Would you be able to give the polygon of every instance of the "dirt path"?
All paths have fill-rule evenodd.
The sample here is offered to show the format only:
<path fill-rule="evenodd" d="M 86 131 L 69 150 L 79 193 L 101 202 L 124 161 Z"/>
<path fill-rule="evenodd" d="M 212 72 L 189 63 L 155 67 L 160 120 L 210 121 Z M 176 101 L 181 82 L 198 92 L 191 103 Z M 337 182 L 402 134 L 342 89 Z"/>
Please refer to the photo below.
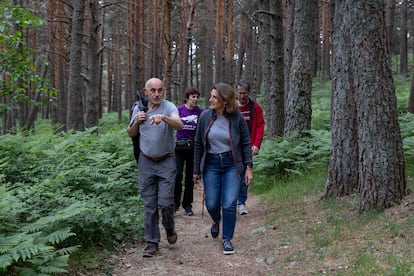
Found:
<path fill-rule="evenodd" d="M 211 218 L 204 207 L 204 218 L 202 218 L 202 187 L 198 184 L 194 192 L 194 201 L 193 205 L 194 217 L 185 216 L 181 208 L 176 215 L 176 228 L 178 235 L 178 241 L 173 246 L 167 243 L 164 230 L 162 232 L 161 241 L 159 245 L 159 252 L 157 256 L 150 258 L 143 258 L 142 254 L 145 244 L 141 243 L 124 249 L 113 272 L 112 276 L 160 275 L 271 275 L 272 268 L 279 262 L 272 253 L 277 246 L 273 227 L 264 227 L 266 215 L 269 211 L 268 207 L 258 202 L 256 197 L 250 194 L 247 204 L 250 214 L 242 216 L 238 215 L 233 244 L 237 253 L 233 255 L 223 255 L 221 244 L 221 231 L 218 239 L 213 239 L 210 235 Z"/>

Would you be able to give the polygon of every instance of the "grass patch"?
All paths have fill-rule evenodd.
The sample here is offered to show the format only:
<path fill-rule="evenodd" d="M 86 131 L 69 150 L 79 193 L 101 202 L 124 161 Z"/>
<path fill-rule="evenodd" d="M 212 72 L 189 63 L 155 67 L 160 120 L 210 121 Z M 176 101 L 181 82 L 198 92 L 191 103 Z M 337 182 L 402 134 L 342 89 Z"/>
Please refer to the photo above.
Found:
<path fill-rule="evenodd" d="M 303 275 L 316 274 L 339 275 L 414 275 L 414 236 L 410 234 L 414 226 L 414 197 L 410 196 L 406 200 L 412 202 L 408 207 L 402 204 L 381 212 L 371 211 L 358 216 L 355 209 L 356 201 L 355 195 L 324 201 L 320 201 L 327 175 L 327 167 L 321 167 L 309 170 L 300 175 L 293 174 L 282 178 L 273 179 L 257 177 L 250 191 L 259 196 L 261 200 L 270 204 L 273 211 L 267 224 L 272 225 L 277 229 L 275 238 L 281 246 L 276 251 L 288 250 L 285 260 L 296 274 Z M 410 161 L 407 165 L 407 176 L 413 173 L 413 165 Z M 411 191 L 414 185 L 411 178 L 408 184 Z M 275 273 L 286 273 L 286 271 L 275 271 Z"/>

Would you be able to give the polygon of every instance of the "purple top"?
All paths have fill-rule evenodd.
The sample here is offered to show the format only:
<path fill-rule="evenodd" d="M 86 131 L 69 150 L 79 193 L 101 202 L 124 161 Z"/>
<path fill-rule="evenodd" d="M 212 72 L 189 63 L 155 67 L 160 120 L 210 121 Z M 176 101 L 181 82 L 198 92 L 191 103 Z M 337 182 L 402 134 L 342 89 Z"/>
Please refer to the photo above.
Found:
<path fill-rule="evenodd" d="M 179 116 L 180 116 L 183 123 L 183 127 L 182 130 L 178 130 L 176 134 L 177 139 L 191 139 L 193 140 L 195 136 L 198 119 L 199 114 L 203 111 L 199 106 L 197 106 L 193 109 L 189 109 L 184 105 L 186 104 L 182 104 L 177 107 L 177 108 L 179 112 Z"/>

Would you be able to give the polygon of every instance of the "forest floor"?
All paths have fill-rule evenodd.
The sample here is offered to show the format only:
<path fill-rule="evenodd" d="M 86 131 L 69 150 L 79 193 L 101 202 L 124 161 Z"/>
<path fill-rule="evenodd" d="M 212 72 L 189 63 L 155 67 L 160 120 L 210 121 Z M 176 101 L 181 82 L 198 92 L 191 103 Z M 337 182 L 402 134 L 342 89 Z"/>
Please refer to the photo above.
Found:
<path fill-rule="evenodd" d="M 238 214 L 233 243 L 236 253 L 232 255 L 223 255 L 221 243 L 221 231 L 222 227 L 220 224 L 220 236 L 214 240 L 210 234 L 211 219 L 206 209 L 202 210 L 202 187 L 197 184 L 194 191 L 193 216 L 186 216 L 181 207 L 175 215 L 176 230 L 178 235 L 177 243 L 172 245 L 168 244 L 165 232 L 160 224 L 161 240 L 158 254 L 151 258 L 141 257 L 145 244 L 139 243 L 123 248 L 118 259 L 114 258 L 106 261 L 114 264 L 112 276 L 177 275 L 270 275 L 275 266 L 280 266 L 280 257 L 274 255 L 277 248 L 277 241 L 274 227 L 270 226 L 265 227 L 266 219 L 270 213 L 269 207 L 259 202 L 257 197 L 250 194 L 247 203 L 249 214 L 242 216 Z M 97 276 L 106 274 L 94 274 Z"/>
<path fill-rule="evenodd" d="M 343 254 L 321 257 L 326 253 L 320 252 L 323 248 L 315 248 L 315 238 L 319 234 L 314 232 L 324 219 L 324 214 L 317 207 L 319 197 L 303 198 L 303 205 L 300 212 L 301 218 L 295 226 L 291 223 L 292 217 L 282 217 L 278 218 L 277 226 L 271 224 L 272 218 L 277 210 L 268 203 L 260 202 L 256 196 L 250 194 L 247 203 L 249 214 L 242 216 L 238 214 L 233 243 L 236 251 L 235 255 L 223 255 L 221 244 L 221 224 L 219 238 L 213 239 L 210 234 L 211 219 L 205 208 L 202 210 L 202 189 L 201 185 L 196 185 L 194 193 L 194 201 L 193 206 L 194 216 L 185 216 L 182 207 L 175 216 L 178 239 L 176 244 L 171 245 L 167 243 L 165 232 L 161 226 L 161 240 L 158 254 L 151 258 L 141 257 L 146 243 L 140 242 L 124 247 L 115 255 L 105 261 L 106 273 L 100 272 L 76 275 L 113 276 L 130 276 L 171 275 L 175 276 L 200 275 L 219 275 L 223 276 L 242 275 L 337 275 L 345 273 L 353 264 L 349 262 L 354 253 L 342 250 Z M 413 214 L 414 198 L 412 193 L 407 199 L 410 204 L 403 204 L 387 211 L 393 213 L 397 213 L 404 218 Z M 355 237 L 343 243 L 350 243 L 347 248 L 356 248 L 360 237 L 357 232 Z M 404 240 L 394 241 L 394 250 L 404 247 Z"/>

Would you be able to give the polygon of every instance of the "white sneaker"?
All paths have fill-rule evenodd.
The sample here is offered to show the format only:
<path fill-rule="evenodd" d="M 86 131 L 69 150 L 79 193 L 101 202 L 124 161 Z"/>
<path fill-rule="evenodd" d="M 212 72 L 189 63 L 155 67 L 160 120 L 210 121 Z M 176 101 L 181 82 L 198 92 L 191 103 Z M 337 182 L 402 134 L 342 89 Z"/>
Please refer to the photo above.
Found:
<path fill-rule="evenodd" d="M 240 204 L 239 207 L 239 214 L 242 215 L 248 214 L 248 211 L 245 205 L 246 204 Z"/>

